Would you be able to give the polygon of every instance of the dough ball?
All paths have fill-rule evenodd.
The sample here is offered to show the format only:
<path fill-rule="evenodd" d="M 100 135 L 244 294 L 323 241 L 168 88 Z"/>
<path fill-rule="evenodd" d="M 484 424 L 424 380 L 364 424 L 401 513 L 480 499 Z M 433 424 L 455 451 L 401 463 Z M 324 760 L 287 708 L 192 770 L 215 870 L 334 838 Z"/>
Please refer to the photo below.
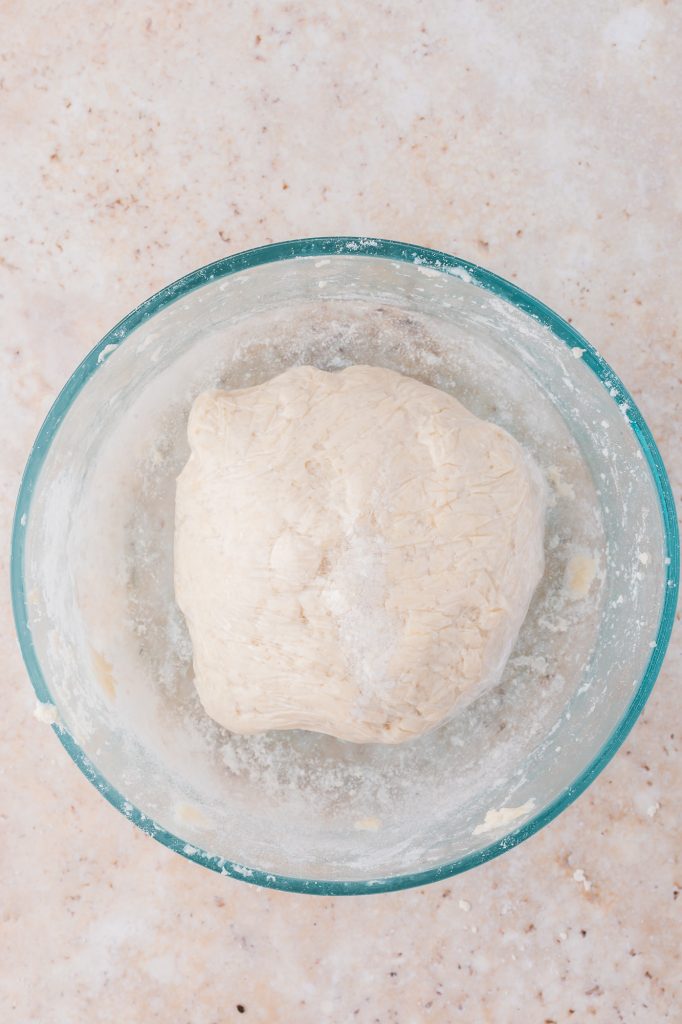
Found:
<path fill-rule="evenodd" d="M 430 730 L 499 680 L 543 569 L 544 490 L 538 471 L 518 443 L 502 429 L 475 417 L 450 395 L 387 369 L 357 365 L 332 374 L 301 365 L 259 386 L 230 392 L 210 391 L 197 396 L 187 426 L 191 455 L 177 482 L 174 589 L 192 637 L 196 686 L 207 713 L 227 729 L 241 733 L 288 729 L 314 730 L 355 742 L 397 743 Z"/>

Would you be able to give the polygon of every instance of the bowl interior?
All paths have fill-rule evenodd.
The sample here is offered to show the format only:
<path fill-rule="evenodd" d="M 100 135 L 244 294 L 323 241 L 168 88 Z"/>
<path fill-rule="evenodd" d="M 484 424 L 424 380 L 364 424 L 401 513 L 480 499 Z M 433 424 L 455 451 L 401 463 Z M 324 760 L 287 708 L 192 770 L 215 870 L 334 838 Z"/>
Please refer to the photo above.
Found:
<path fill-rule="evenodd" d="M 248 265 L 226 261 L 195 278 L 193 290 L 168 291 L 122 323 L 71 379 L 28 470 L 21 530 L 20 618 L 26 613 L 24 646 L 38 696 L 57 705 L 60 737 L 102 790 L 128 815 L 178 850 L 211 866 L 275 885 L 314 887 L 323 879 L 354 892 L 459 870 L 500 849 L 571 796 L 578 779 L 584 785 L 638 698 L 659 632 L 671 555 L 651 466 L 620 384 L 577 336 L 569 343 L 524 307 L 522 292 L 511 302 L 455 260 L 364 250 L 347 242 L 336 249 Z M 401 747 L 359 746 L 300 731 L 241 737 L 222 730 L 205 715 L 193 689 L 189 637 L 173 598 L 172 551 L 175 479 L 188 454 L 185 431 L 190 402 L 205 387 L 243 387 L 264 381 L 293 364 L 310 363 L 328 370 L 360 362 L 391 367 L 455 394 L 472 411 L 505 427 L 533 453 L 551 490 L 545 541 L 548 566 L 500 685 L 436 731 Z"/>

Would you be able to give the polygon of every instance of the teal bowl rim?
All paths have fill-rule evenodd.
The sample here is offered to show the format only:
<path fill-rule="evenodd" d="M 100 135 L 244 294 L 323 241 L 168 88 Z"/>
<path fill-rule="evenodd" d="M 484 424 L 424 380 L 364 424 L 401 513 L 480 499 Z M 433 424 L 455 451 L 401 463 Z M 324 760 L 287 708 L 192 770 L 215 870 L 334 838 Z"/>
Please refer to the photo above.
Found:
<path fill-rule="evenodd" d="M 582 351 L 583 362 L 594 372 L 626 416 L 648 464 L 656 487 L 665 533 L 667 560 L 662 610 L 656 640 L 644 674 L 622 718 L 597 755 L 551 803 L 517 829 L 477 851 L 456 860 L 420 872 L 368 880 L 325 880 L 283 876 L 242 865 L 210 854 L 187 843 L 140 812 L 104 778 L 67 731 L 58 724 L 51 726 L 68 754 L 102 795 L 132 823 L 173 851 L 211 870 L 271 889 L 323 895 L 359 895 L 417 887 L 456 875 L 494 858 L 532 836 L 571 804 L 605 767 L 626 738 L 650 694 L 664 658 L 674 620 L 679 580 L 679 540 L 673 495 L 663 461 L 648 426 L 622 382 L 598 352 L 564 319 L 514 284 L 466 260 L 433 249 L 383 239 L 348 236 L 333 236 L 293 240 L 259 247 L 227 257 L 192 272 L 156 293 L 122 319 L 81 362 L 61 391 L 47 415 L 30 452 L 19 491 L 12 532 L 11 587 L 15 623 L 23 658 L 39 703 L 53 703 L 32 642 L 24 583 L 24 543 L 33 492 L 48 450 L 73 401 L 107 355 L 139 325 L 184 296 L 211 281 L 265 264 L 302 257 L 361 255 L 416 264 L 464 277 L 499 297 L 546 326 L 560 342 Z"/>

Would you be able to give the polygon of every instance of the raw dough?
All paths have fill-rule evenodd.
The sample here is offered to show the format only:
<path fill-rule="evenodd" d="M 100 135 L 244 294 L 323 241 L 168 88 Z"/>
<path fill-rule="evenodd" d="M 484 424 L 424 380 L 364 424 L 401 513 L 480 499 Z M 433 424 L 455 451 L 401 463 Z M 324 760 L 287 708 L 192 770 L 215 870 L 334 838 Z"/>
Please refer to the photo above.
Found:
<path fill-rule="evenodd" d="M 543 570 L 544 489 L 538 470 L 517 442 L 501 428 L 476 418 L 450 395 L 387 369 L 357 365 L 333 374 L 302 365 L 261 385 L 241 390 L 204 392 L 195 399 L 187 430 L 192 453 L 177 482 L 174 589 L 192 637 L 196 686 L 207 713 L 222 725 L 239 733 L 298 728 L 324 732 L 348 741 L 394 743 L 422 734 L 498 681 Z"/>

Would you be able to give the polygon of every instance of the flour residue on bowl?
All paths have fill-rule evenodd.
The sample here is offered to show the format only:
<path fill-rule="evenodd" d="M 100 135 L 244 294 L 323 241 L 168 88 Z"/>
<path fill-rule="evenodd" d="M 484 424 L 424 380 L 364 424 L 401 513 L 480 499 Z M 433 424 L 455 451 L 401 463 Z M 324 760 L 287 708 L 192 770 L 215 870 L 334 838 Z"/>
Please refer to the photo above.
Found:
<path fill-rule="evenodd" d="M 260 272 L 213 283 L 199 306 L 175 303 L 161 319 L 141 328 L 96 370 L 102 389 L 81 396 L 78 424 L 63 424 L 61 460 L 47 463 L 35 519 L 67 540 L 60 552 L 36 526 L 29 546 L 30 590 L 38 595 L 33 624 L 62 721 L 96 766 L 147 818 L 181 835 L 192 847 L 278 873 L 369 877 L 442 863 L 485 843 L 570 784 L 579 752 L 599 748 L 613 708 L 613 689 L 623 677 L 630 698 L 637 641 L 656 614 L 657 533 L 637 488 L 649 470 L 632 456 L 623 467 L 631 432 L 623 417 L 611 418 L 608 388 L 589 389 L 590 370 L 537 324 L 459 277 L 368 261 L 377 277 L 372 297 L 356 295 L 364 279 L 356 275 L 354 259 L 341 288 L 336 261 L 311 273 L 301 300 L 264 305 Z M 185 624 L 174 601 L 172 560 L 175 478 L 187 459 L 186 421 L 193 398 L 207 388 L 249 387 L 303 362 L 331 370 L 355 363 L 381 364 L 452 393 L 475 414 L 499 424 L 525 445 L 545 474 L 550 495 L 545 538 L 546 570 L 499 685 L 436 731 L 398 748 L 352 745 L 302 731 L 237 737 L 216 726 L 203 711 L 192 682 L 192 652 Z M 348 621 L 349 643 L 371 661 L 382 622 Z M 348 573 L 364 573 L 373 553 L 360 550 Z M 629 553 L 623 555 L 616 514 L 629 524 Z M 309 297 L 322 269 L 329 286 L 313 302 Z M 229 312 L 247 294 L 249 318 Z M 632 631 L 622 642 L 625 615 Z"/>
<path fill-rule="evenodd" d="M 532 798 L 521 805 L 516 807 L 506 807 L 498 809 L 492 808 L 486 812 L 485 819 L 474 828 L 473 835 L 476 836 L 500 829 L 505 828 L 512 823 L 516 822 L 520 819 L 525 817 L 535 808 L 535 800 Z"/>

